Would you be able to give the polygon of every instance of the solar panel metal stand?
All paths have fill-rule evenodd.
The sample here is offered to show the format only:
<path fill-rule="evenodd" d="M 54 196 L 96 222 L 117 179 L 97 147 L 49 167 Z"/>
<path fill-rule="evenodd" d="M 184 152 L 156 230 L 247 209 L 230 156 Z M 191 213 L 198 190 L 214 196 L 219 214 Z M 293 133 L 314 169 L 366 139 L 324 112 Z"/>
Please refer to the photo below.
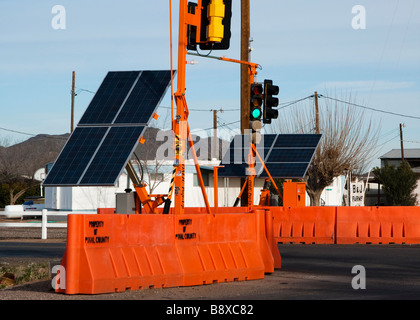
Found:
<path fill-rule="evenodd" d="M 127 173 L 131 180 L 135 189 L 136 193 L 136 212 L 138 215 L 143 207 L 144 213 L 149 214 L 156 214 L 160 212 L 156 209 L 166 201 L 165 197 L 169 196 L 160 194 L 156 195 L 150 195 L 147 190 L 147 185 L 140 180 L 131 163 L 132 162 L 128 162 L 126 169 Z"/>

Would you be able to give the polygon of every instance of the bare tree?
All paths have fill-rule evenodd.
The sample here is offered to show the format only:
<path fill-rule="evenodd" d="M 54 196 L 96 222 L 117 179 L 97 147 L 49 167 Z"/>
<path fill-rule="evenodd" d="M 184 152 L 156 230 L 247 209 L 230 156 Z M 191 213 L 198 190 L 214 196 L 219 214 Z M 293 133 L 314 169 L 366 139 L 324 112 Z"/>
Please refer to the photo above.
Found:
<path fill-rule="evenodd" d="M 157 155 L 157 150 L 162 143 L 165 142 L 157 140 L 158 132 L 169 125 L 170 119 L 169 109 L 164 116 L 159 118 L 157 121 L 153 121 L 149 127 L 147 128 L 143 137 L 145 141 L 144 144 L 140 144 L 136 149 L 134 153 L 134 157 L 132 160 L 139 168 L 141 176 L 140 178 L 145 178 L 148 182 L 149 193 L 152 194 L 155 189 L 163 182 L 165 181 L 165 175 L 169 173 L 169 169 L 165 167 L 165 159 L 160 159 Z M 170 160 L 171 158 L 169 154 Z"/>
<path fill-rule="evenodd" d="M 319 206 L 321 195 L 324 189 L 332 183 L 335 178 L 348 172 L 357 172 L 361 173 L 372 160 L 372 156 L 375 152 L 377 144 L 379 132 L 379 124 L 371 119 L 367 119 L 363 111 L 354 107 L 354 106 L 335 101 L 333 105 L 329 104 L 329 100 L 323 100 L 326 104 L 319 110 L 319 127 L 316 123 L 316 116 L 313 105 L 308 108 L 301 105 L 287 116 L 280 115 L 278 121 L 272 124 L 271 131 L 283 133 L 315 133 L 315 128 L 318 127 L 322 136 L 320 144 L 309 167 L 306 178 L 307 186 L 307 191 L 311 201 L 311 206 Z"/>
<path fill-rule="evenodd" d="M 34 171 L 30 173 L 31 168 L 22 161 L 24 155 L 19 150 L 10 149 L 10 141 L 4 138 L 1 142 L 2 147 L 0 149 L 0 182 L 8 188 L 10 200 L 10 205 L 14 205 L 19 198 L 29 189 L 40 183 L 34 181 L 33 177 Z"/>
<path fill-rule="evenodd" d="M 24 195 L 27 190 L 40 184 L 40 181 L 34 180 L 34 175 L 37 170 L 55 159 L 65 141 L 65 136 L 57 136 L 39 135 L 24 142 L 14 144 L 7 138 L 0 138 L 0 182 L 8 189 L 10 198 L 10 204 L 13 205 Z"/>

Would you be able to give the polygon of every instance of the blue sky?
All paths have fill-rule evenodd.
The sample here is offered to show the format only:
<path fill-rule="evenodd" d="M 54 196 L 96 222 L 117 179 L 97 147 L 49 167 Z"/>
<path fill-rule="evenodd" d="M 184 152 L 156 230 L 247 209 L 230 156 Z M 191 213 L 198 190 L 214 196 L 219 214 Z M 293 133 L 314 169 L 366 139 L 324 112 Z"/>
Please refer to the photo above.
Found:
<path fill-rule="evenodd" d="M 169 36 L 169 0 L 148 1 L 142 0 L 53 0 L 0 0 L 0 141 L 20 142 L 31 136 L 3 129 L 32 134 L 62 134 L 70 131 L 71 73 L 76 70 L 76 88 L 75 122 L 78 122 L 93 96 L 89 91 L 95 92 L 108 71 L 170 69 Z M 285 1 L 273 0 L 251 1 L 251 13 L 252 61 L 261 64 L 263 68 L 258 75 L 258 80 L 271 79 L 280 87 L 280 103 L 294 101 L 317 93 L 345 100 L 350 95 L 354 103 L 381 110 L 420 118 L 420 3 L 416 0 L 353 0 Z M 220 128 L 221 133 L 228 136 L 238 127 L 240 94 L 240 69 L 236 64 L 190 56 L 188 60 L 196 60 L 198 64 L 187 66 L 187 103 L 191 111 L 189 122 L 192 129 L 207 129 L 213 126 L 212 109 L 226 109 L 225 113 L 219 113 L 219 123 L 234 123 Z M 393 148 L 400 148 L 398 125 L 404 123 L 405 148 L 420 148 L 420 120 L 366 110 L 365 116 L 381 123 L 378 157 Z M 234 0 L 231 47 L 229 51 L 214 51 L 215 55 L 240 59 L 240 0 Z M 366 29 L 356 30 L 352 27 L 352 20 L 357 15 L 351 12 L 354 5 L 362 5 L 366 10 Z M 64 31 L 54 29 L 51 23 L 55 16 L 51 10 L 57 4 L 65 7 L 66 23 Z M 313 100 L 309 99 L 280 111 L 280 117 L 288 117 L 294 108 L 313 108 Z M 174 62 L 176 58 L 178 1 L 173 0 L 174 48 Z M 162 102 L 163 107 L 170 107 L 170 94 Z M 169 109 L 161 108 L 159 112 L 163 119 Z M 326 100 L 320 99 L 321 112 Z"/>

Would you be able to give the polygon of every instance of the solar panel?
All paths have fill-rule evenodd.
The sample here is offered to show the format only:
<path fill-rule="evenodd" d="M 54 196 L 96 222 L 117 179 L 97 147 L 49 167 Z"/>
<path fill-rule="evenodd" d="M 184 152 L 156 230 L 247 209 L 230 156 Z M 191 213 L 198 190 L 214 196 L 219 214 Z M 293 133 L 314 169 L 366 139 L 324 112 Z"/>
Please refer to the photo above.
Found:
<path fill-rule="evenodd" d="M 124 72 L 109 72 L 106 76 L 102 83 L 81 119 L 78 125 L 88 125 L 107 124 L 111 124 L 129 93 L 134 84 L 139 77 L 140 73 L 139 71 L 128 71 Z"/>
<path fill-rule="evenodd" d="M 259 154 L 267 168 L 270 174 L 274 178 L 303 178 L 306 173 L 322 135 L 315 134 L 305 135 L 293 134 L 285 135 L 263 135 L 261 143 L 256 146 Z M 219 177 L 245 177 L 249 174 L 248 170 L 249 166 L 248 162 L 249 144 L 247 136 L 236 136 L 232 142 L 221 163 L 225 167 L 219 169 Z M 255 168 L 257 177 L 266 178 L 268 175 L 258 157 L 255 157 Z"/>
<path fill-rule="evenodd" d="M 95 127 L 91 128 L 76 128 L 56 161 L 47 176 L 44 182 L 44 185 L 54 184 L 59 185 L 76 185 L 78 182 L 90 160 L 106 134 L 107 128 L 103 127 Z"/>
<path fill-rule="evenodd" d="M 77 185 L 86 185 L 90 186 L 97 185 L 108 185 L 113 186 L 116 182 L 131 156 L 134 149 L 137 144 L 139 138 L 142 134 L 145 127 L 112 127 L 109 131 L 94 157 L 91 163 L 80 181 Z"/>
<path fill-rule="evenodd" d="M 117 117 L 114 123 L 117 124 L 131 124 L 136 123 L 143 124 L 147 124 L 151 116 L 155 111 L 156 108 L 160 103 L 168 87 L 168 78 L 170 81 L 170 71 L 143 71 L 140 78 L 135 85 L 131 94 L 125 103 Z"/>
<path fill-rule="evenodd" d="M 119 176 L 124 169 L 153 115 L 159 105 L 169 86 L 171 77 L 171 71 L 125 71 L 121 72 L 109 72 L 83 115 L 77 127 L 73 132 L 44 182 L 43 186 L 110 186 L 115 184 Z"/>

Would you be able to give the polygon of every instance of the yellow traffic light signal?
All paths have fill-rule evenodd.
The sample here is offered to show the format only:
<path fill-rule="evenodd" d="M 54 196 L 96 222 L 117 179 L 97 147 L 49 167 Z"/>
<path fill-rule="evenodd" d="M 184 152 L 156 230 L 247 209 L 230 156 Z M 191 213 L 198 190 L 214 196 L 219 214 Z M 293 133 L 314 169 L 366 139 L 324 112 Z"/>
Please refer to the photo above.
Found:
<path fill-rule="evenodd" d="M 199 35 L 197 35 L 197 27 L 189 25 L 187 32 L 188 41 L 187 50 L 197 50 L 197 46 L 199 46 L 200 50 L 226 50 L 230 48 L 232 8 L 232 0 L 202 0 L 201 21 L 201 31 Z M 190 2 L 188 4 L 188 12 L 194 14 L 198 9 L 196 3 Z"/>
<path fill-rule="evenodd" d="M 207 16 L 209 23 L 207 27 L 207 42 L 222 42 L 224 35 L 224 30 L 223 19 L 225 15 L 225 6 L 223 0 L 212 0 L 208 6 L 208 14 Z"/>

